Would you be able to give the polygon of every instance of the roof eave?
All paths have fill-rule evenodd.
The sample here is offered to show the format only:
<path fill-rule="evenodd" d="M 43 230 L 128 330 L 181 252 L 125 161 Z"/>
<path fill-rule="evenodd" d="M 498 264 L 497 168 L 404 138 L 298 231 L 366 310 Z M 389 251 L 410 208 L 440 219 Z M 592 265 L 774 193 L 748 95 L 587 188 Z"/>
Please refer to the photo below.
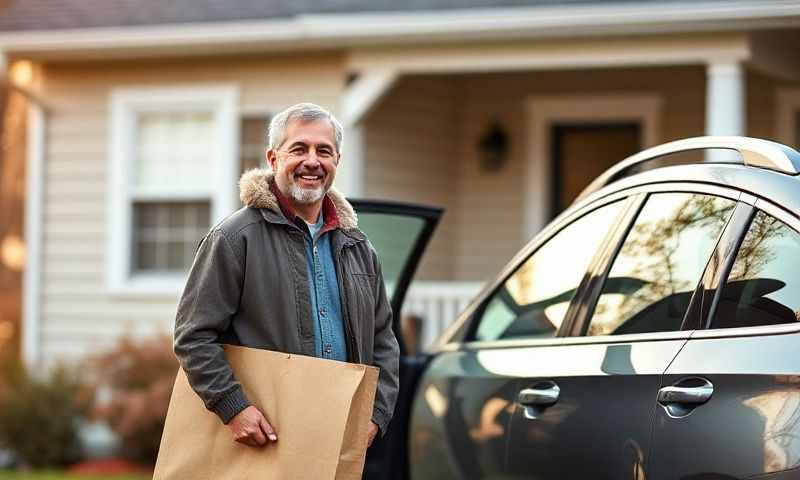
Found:
<path fill-rule="evenodd" d="M 72 30 L 15 32 L 0 33 L 0 50 L 12 57 L 22 57 L 40 60 L 92 59 L 222 54 L 231 52 L 284 51 L 337 49 L 367 45 L 460 42 L 468 41 L 575 37 L 683 32 L 738 31 L 800 27 L 800 2 L 785 0 L 765 1 L 693 2 L 671 2 L 643 7 L 632 3 L 583 6 L 499 8 L 417 13 L 397 13 L 304 15 L 288 19 Z"/>

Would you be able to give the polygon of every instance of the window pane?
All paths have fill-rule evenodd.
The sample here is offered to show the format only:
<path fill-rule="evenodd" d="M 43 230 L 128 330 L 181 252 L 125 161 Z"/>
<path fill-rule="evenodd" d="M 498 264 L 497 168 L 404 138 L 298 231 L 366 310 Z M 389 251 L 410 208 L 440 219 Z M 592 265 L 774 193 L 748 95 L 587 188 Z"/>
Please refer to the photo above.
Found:
<path fill-rule="evenodd" d="M 183 190 L 210 190 L 212 174 L 211 170 L 212 160 L 217 150 L 217 139 L 214 130 L 213 115 L 209 112 L 166 112 L 164 113 L 142 113 L 138 115 L 137 134 L 137 152 L 135 170 L 135 187 L 144 190 L 173 192 Z"/>
<path fill-rule="evenodd" d="M 266 116 L 254 117 L 243 118 L 241 123 L 240 166 L 240 174 L 253 168 L 261 167 L 265 164 L 266 138 L 266 134 L 270 117 Z"/>
<path fill-rule="evenodd" d="M 623 202 L 620 201 L 600 208 L 582 217 L 563 229 L 540 248 L 519 267 L 492 296 L 482 313 L 476 334 L 476 340 L 492 340 L 514 338 L 541 338 L 552 337 L 562 322 L 571 300 L 591 261 L 611 227 L 620 214 Z"/>
<path fill-rule="evenodd" d="M 664 193 L 650 196 L 629 233 L 618 256 L 615 260 L 594 312 L 587 335 L 606 335 L 679 330 L 693 291 L 698 283 L 721 232 L 735 205 L 734 201 L 721 198 L 689 193 Z"/>
<path fill-rule="evenodd" d="M 392 297 L 403 268 L 406 264 L 420 234 L 425 226 L 425 219 L 398 214 L 390 214 L 359 211 L 358 215 L 359 227 L 367 236 L 374 247 L 380 260 L 388 298 Z"/>
<path fill-rule="evenodd" d="M 157 271 L 166 272 L 181 272 L 187 270 L 191 264 L 197 244 L 207 232 L 210 226 L 210 217 L 209 202 L 135 202 L 133 206 L 134 218 L 133 238 L 134 248 L 132 268 L 135 272 Z"/>
<path fill-rule="evenodd" d="M 712 328 L 724 328 L 769 325 L 797 322 L 800 311 L 800 235 L 786 225 L 762 212 L 758 212 L 755 217 L 738 253 L 737 257 L 718 303 Z"/>

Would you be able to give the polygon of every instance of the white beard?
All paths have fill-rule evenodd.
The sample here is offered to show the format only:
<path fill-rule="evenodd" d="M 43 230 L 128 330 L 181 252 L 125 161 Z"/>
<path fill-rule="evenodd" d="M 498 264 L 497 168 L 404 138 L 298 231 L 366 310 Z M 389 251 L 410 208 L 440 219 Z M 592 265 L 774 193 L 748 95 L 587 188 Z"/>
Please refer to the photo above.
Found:
<path fill-rule="evenodd" d="M 289 196 L 300 204 L 309 204 L 314 203 L 322 199 L 326 192 L 323 186 L 315 189 L 303 189 L 292 182 L 289 188 Z"/>

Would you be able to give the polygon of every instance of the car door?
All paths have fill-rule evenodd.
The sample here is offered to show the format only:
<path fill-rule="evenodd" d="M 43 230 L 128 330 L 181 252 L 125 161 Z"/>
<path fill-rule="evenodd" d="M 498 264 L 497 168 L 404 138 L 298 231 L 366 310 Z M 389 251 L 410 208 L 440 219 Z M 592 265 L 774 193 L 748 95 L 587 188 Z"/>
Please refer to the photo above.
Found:
<path fill-rule="evenodd" d="M 621 233 L 613 250 L 597 264 L 572 330 L 581 336 L 543 347 L 527 347 L 504 353 L 507 373 L 516 377 L 516 406 L 512 415 L 508 448 L 508 478 L 545 479 L 643 479 L 648 459 L 654 396 L 660 384 L 661 375 L 683 346 L 691 332 L 683 329 L 692 298 L 719 237 L 736 204 L 735 200 L 702 193 L 656 191 L 642 194 L 643 204 L 636 214 L 632 226 Z"/>
<path fill-rule="evenodd" d="M 364 473 L 366 479 L 385 479 L 405 478 L 407 423 L 411 392 L 425 363 L 423 356 L 408 355 L 400 329 L 401 307 L 407 290 L 426 247 L 443 212 L 442 208 L 386 201 L 350 200 L 358 215 L 359 227 L 367 236 L 379 256 L 388 296 L 393 310 L 393 328 L 401 348 L 400 369 L 400 391 L 393 418 L 385 435 L 374 442 L 367 452 Z"/>
<path fill-rule="evenodd" d="M 725 259 L 718 270 L 714 287 L 708 293 L 710 305 L 704 328 L 694 334 L 664 375 L 658 397 L 654 435 L 653 460 L 648 471 L 648 479 L 787 479 L 800 477 L 800 323 L 800 224 L 797 217 L 763 200 L 758 200 L 747 210 L 748 216 L 737 236 L 718 248 Z"/>
<path fill-rule="evenodd" d="M 461 479 L 506 478 L 506 455 L 510 420 L 515 411 L 519 390 L 518 379 L 532 363 L 527 360 L 535 351 L 549 352 L 560 340 L 556 333 L 565 327 L 564 321 L 592 261 L 605 244 L 607 233 L 613 235 L 618 225 L 624 225 L 632 202 L 623 196 L 584 208 L 552 225 L 520 253 L 462 316 L 425 371 L 415 394 L 410 427 L 410 466 L 412 479 Z M 541 368 L 554 357 L 543 352 Z"/>

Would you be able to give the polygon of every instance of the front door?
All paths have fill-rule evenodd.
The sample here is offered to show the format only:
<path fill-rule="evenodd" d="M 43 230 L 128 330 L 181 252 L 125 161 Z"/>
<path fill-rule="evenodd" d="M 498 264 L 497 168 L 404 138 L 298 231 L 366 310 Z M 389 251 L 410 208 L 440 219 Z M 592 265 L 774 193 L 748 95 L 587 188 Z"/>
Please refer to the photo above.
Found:
<path fill-rule="evenodd" d="M 552 168 L 553 188 L 551 204 L 552 208 L 551 216 L 554 217 L 566 209 L 589 183 L 616 163 L 640 150 L 641 126 L 637 123 L 609 123 L 607 124 L 555 124 L 552 128 Z"/>

